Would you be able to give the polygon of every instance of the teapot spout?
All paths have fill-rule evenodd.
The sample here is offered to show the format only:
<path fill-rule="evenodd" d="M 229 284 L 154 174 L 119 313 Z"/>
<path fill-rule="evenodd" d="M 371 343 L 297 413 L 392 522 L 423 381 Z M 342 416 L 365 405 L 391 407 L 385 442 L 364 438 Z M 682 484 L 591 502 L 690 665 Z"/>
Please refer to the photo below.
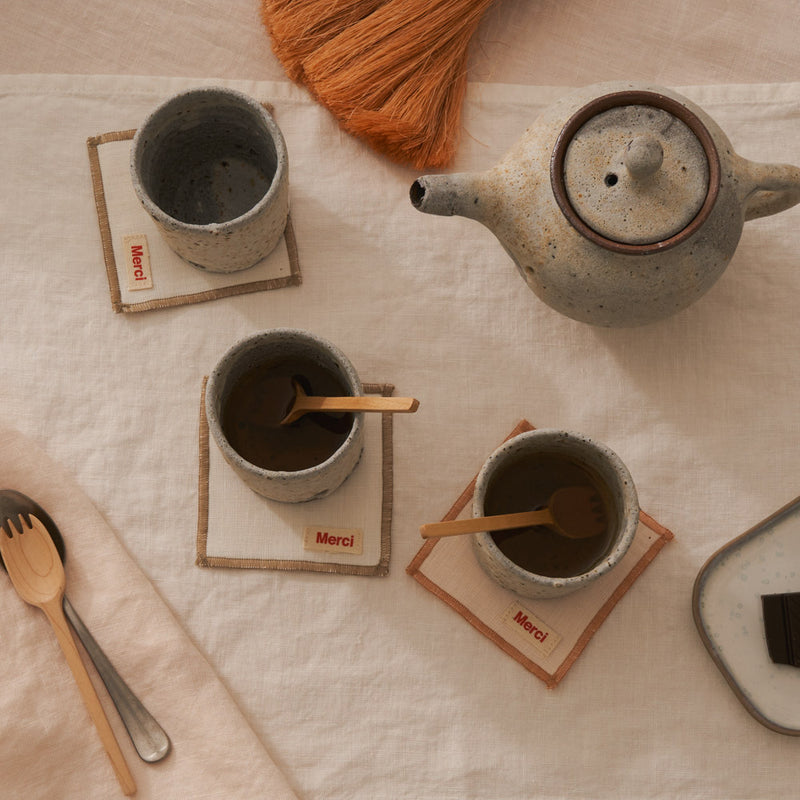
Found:
<path fill-rule="evenodd" d="M 457 173 L 446 175 L 425 175 L 414 181 L 409 192 L 412 205 L 423 213 L 445 216 L 461 216 L 476 220 L 485 224 L 491 208 L 495 206 L 494 199 L 487 196 L 488 183 L 483 173 Z"/>

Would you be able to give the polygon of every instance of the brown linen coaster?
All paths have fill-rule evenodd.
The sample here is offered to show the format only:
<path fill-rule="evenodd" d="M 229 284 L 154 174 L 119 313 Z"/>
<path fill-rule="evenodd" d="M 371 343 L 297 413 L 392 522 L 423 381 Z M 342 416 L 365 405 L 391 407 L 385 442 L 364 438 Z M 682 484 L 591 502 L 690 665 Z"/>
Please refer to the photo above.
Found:
<path fill-rule="evenodd" d="M 261 497 L 246 486 L 225 461 L 209 434 L 204 401 L 206 382 L 204 380 L 200 406 L 199 443 L 199 483 L 196 564 L 201 567 L 218 567 L 306 571 L 371 576 L 387 576 L 389 569 L 393 491 L 393 413 L 365 413 L 365 447 L 360 463 L 341 487 L 327 497 L 298 504 L 281 503 Z M 364 393 L 392 396 L 394 385 L 364 383 Z"/>
<path fill-rule="evenodd" d="M 157 228 L 137 199 L 130 177 L 130 142 L 136 130 L 126 130 L 101 134 L 87 139 L 90 168 L 103 252 L 113 310 L 118 313 L 144 311 L 202 302 L 229 296 L 299 285 L 302 281 L 295 238 L 290 215 L 282 239 L 267 257 L 249 269 L 231 273 L 212 273 L 194 267 L 174 253 L 163 240 Z"/>
<path fill-rule="evenodd" d="M 588 586 L 563 598 L 538 600 L 521 597 L 499 586 L 487 576 L 474 557 L 470 537 L 460 536 L 427 540 L 406 569 L 419 583 L 450 606 L 480 632 L 552 688 L 561 681 L 618 602 L 674 534 L 640 511 L 640 523 L 634 540 L 624 559 L 616 568 Z M 474 478 L 445 516 L 448 520 L 471 515 L 471 501 L 475 486 Z M 508 438 L 533 429 L 531 424 L 524 420 L 517 425 Z"/>

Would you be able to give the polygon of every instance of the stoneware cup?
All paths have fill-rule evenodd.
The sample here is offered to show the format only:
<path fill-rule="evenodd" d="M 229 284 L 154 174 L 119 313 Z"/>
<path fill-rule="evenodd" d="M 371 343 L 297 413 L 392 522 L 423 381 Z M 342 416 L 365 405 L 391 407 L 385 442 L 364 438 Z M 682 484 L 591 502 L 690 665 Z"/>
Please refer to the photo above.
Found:
<path fill-rule="evenodd" d="M 489 457 L 478 475 L 473 501 L 473 515 L 485 516 L 484 505 L 488 490 L 498 472 L 520 462 L 516 459 L 531 459 L 564 456 L 586 469 L 607 488 L 614 516 L 607 522 L 611 526 L 609 543 L 594 565 L 581 574 L 564 577 L 539 575 L 522 568 L 503 553 L 489 532 L 483 532 L 473 535 L 474 552 L 481 566 L 492 579 L 505 588 L 528 598 L 553 598 L 566 595 L 588 584 L 607 573 L 621 561 L 633 541 L 639 521 L 639 509 L 636 489 L 627 468 L 616 454 L 606 446 L 580 434 L 550 429 L 539 429 L 521 434 L 506 442 Z M 504 510 L 531 510 L 516 508 Z"/>
<path fill-rule="evenodd" d="M 284 137 L 272 117 L 260 103 L 244 94 L 227 88 L 204 87 L 177 94 L 155 109 L 144 121 L 135 134 L 131 154 L 131 174 L 135 192 L 170 247 L 183 258 L 203 270 L 226 273 L 249 268 L 269 254 L 281 238 L 287 221 L 289 200 L 288 157 Z"/>
<path fill-rule="evenodd" d="M 324 339 L 305 331 L 288 328 L 278 328 L 256 333 L 237 342 L 224 354 L 211 373 L 206 387 L 205 408 L 209 430 L 226 461 L 240 478 L 255 492 L 270 499 L 290 503 L 304 502 L 326 496 L 339 487 L 357 466 L 363 450 L 364 430 L 363 413 L 353 413 L 353 425 L 341 446 L 326 460 L 310 468 L 293 471 L 279 471 L 264 469 L 244 459 L 231 445 L 224 433 L 221 423 L 221 413 L 229 392 L 244 372 L 263 363 L 286 357 L 309 359 L 336 375 L 354 397 L 363 394 L 362 384 L 352 364 L 340 349 Z"/>

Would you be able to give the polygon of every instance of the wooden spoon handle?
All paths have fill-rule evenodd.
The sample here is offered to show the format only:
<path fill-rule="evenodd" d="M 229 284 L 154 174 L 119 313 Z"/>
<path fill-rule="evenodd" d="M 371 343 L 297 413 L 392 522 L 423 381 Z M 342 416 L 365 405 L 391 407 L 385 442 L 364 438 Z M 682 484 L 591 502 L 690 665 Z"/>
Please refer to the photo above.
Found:
<path fill-rule="evenodd" d="M 418 399 L 407 397 L 354 396 L 336 397 L 312 396 L 298 396 L 295 405 L 287 416 L 282 420 L 282 424 L 288 424 L 306 413 L 318 411 L 325 412 L 377 412 L 412 413 L 417 410 L 419 403 Z"/>
<path fill-rule="evenodd" d="M 460 535 L 485 531 L 494 531 L 552 523 L 552 517 L 548 509 L 543 510 L 511 513 L 481 517 L 450 520 L 425 524 L 420 527 L 421 538 L 431 538 Z"/>
<path fill-rule="evenodd" d="M 136 793 L 136 784 L 101 704 L 73 638 L 61 606 L 61 598 L 59 597 L 41 606 L 52 626 L 62 650 L 83 698 L 85 704 L 111 762 L 124 795 L 130 796 Z"/>
<path fill-rule="evenodd" d="M 371 396 L 320 397 L 314 396 L 308 396 L 302 400 L 305 410 L 334 411 L 361 411 L 404 412 L 413 412 L 417 410 L 419 403 L 415 398 Z"/>

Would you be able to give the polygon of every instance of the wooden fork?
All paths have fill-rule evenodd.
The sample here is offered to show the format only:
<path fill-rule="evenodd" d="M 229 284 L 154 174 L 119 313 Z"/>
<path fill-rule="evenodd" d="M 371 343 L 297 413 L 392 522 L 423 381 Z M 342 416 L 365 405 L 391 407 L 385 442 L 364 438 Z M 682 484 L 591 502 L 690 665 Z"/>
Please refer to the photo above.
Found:
<path fill-rule="evenodd" d="M 0 519 L 0 550 L 10 578 L 18 594 L 28 603 L 41 609 L 51 624 L 103 745 L 109 757 L 122 790 L 127 797 L 136 793 L 136 785 L 81 658 L 63 612 L 62 603 L 66 580 L 63 565 L 53 542 L 41 521 L 31 514 L 29 527 L 21 515 L 16 522 L 11 519 Z"/>

